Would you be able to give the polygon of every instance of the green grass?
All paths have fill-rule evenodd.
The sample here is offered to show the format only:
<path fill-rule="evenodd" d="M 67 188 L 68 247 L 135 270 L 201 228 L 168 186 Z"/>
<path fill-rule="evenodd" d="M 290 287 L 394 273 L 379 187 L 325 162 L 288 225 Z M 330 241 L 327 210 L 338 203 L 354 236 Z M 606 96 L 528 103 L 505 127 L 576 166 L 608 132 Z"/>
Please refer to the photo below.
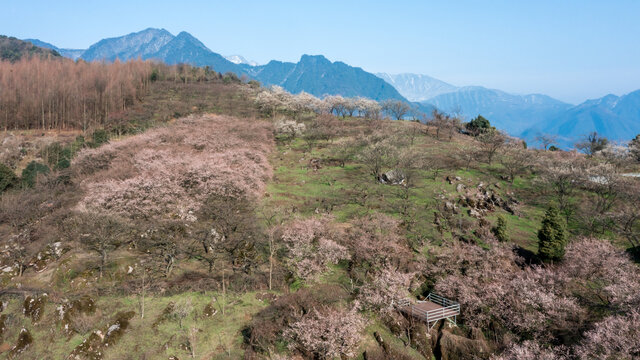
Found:
<path fill-rule="evenodd" d="M 139 298 L 132 296 L 104 296 L 97 299 L 95 316 L 89 318 L 93 321 L 85 334 L 75 334 L 69 338 L 63 336 L 63 330 L 57 319 L 53 302 L 46 305 L 44 315 L 39 324 L 32 324 L 31 320 L 22 316 L 22 300 L 13 297 L 4 313 L 14 314 L 3 339 L 10 344 L 14 343 L 21 328 L 28 328 L 34 339 L 29 354 L 39 354 L 44 359 L 64 359 L 94 330 L 106 326 L 118 311 L 132 311 L 136 312 L 125 335 L 114 345 L 105 351 L 105 359 L 138 359 L 141 354 L 145 354 L 151 358 L 167 358 L 172 355 L 182 358 L 189 358 L 190 354 L 179 345 L 187 341 L 190 328 L 197 328 L 196 354 L 198 358 L 230 358 L 241 359 L 243 355 L 241 330 L 248 325 L 253 315 L 268 304 L 256 298 L 256 292 L 248 292 L 240 295 L 215 293 L 195 293 L 191 292 L 166 297 L 158 296 L 148 297 L 145 302 L 145 319 L 140 318 Z M 176 320 L 169 320 L 162 323 L 155 330 L 152 325 L 170 301 L 178 303 L 190 298 L 193 308 L 191 314 L 184 319 L 182 329 Z M 216 315 L 208 318 L 202 315 L 204 307 L 210 303 L 219 311 Z"/>

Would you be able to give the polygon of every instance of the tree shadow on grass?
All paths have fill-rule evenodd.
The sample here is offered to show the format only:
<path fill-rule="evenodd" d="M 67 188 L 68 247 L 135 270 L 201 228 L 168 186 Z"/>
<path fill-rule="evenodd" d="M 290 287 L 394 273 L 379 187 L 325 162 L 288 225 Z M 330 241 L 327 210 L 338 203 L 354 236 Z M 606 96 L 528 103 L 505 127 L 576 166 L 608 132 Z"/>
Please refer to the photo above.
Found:
<path fill-rule="evenodd" d="M 634 262 L 639 263 L 640 263 L 640 246 L 635 246 L 637 247 L 632 247 L 627 249 L 626 251 L 631 257 Z"/>
<path fill-rule="evenodd" d="M 538 265 L 542 264 L 542 262 L 536 253 L 532 251 L 519 246 L 516 246 L 514 250 L 515 254 L 524 259 L 524 264 L 527 265 Z"/>

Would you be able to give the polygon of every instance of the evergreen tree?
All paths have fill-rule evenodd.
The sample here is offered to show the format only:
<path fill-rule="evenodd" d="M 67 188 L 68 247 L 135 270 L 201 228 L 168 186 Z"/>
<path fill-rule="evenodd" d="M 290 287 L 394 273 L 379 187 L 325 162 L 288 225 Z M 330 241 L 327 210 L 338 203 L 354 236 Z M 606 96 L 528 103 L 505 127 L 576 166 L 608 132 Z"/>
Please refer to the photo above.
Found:
<path fill-rule="evenodd" d="M 35 161 L 31 161 L 27 166 L 22 172 L 22 182 L 25 187 L 33 187 L 35 186 L 38 174 L 45 174 L 49 173 L 50 169 L 46 165 L 39 163 Z"/>
<path fill-rule="evenodd" d="M 629 149 L 632 156 L 636 161 L 640 162 L 640 134 L 634 138 L 634 139 L 629 142 Z"/>
<path fill-rule="evenodd" d="M 505 220 L 503 216 L 498 216 L 497 218 L 497 222 L 496 226 L 492 229 L 492 231 L 496 238 L 501 242 L 507 242 L 509 239 L 507 233 L 507 225 Z"/>
<path fill-rule="evenodd" d="M 541 229 L 538 231 L 539 247 L 538 253 L 541 259 L 545 261 L 556 261 L 561 260 L 564 256 L 567 239 L 566 231 L 564 221 L 560 215 L 559 211 L 555 206 L 551 206 L 546 212 L 543 220 Z"/>
<path fill-rule="evenodd" d="M 492 125 L 491 127 L 490 121 L 482 116 L 483 115 L 478 115 L 477 117 L 473 119 L 469 122 L 465 124 L 466 129 L 476 134 L 495 129 Z"/>
<path fill-rule="evenodd" d="M 11 169 L 5 165 L 0 163 L 0 193 L 10 188 L 15 187 L 19 183 L 19 179 Z"/>

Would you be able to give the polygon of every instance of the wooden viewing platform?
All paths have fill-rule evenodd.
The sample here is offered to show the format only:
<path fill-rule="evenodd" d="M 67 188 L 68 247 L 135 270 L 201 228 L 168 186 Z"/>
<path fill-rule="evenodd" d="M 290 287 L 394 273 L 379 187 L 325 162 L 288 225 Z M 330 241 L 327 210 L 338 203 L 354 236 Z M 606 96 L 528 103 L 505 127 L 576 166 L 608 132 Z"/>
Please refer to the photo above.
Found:
<path fill-rule="evenodd" d="M 457 317 L 460 313 L 460 307 L 459 303 L 453 301 L 433 293 L 429 293 L 425 300 L 421 301 L 417 301 L 414 303 L 409 300 L 400 301 L 397 306 L 398 310 L 410 316 L 426 322 L 432 329 L 438 321 L 445 319 L 455 326 L 456 324 Z"/>

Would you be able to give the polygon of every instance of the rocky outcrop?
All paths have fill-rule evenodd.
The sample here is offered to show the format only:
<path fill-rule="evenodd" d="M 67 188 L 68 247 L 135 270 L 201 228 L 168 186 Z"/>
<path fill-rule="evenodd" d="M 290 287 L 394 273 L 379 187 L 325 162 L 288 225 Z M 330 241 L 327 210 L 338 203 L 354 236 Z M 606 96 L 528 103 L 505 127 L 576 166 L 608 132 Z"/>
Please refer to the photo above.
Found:
<path fill-rule="evenodd" d="M 99 360 L 103 358 L 103 353 L 105 349 L 112 345 L 123 336 L 125 331 L 129 326 L 129 322 L 136 313 L 132 311 L 116 313 L 115 319 L 106 325 L 105 329 L 93 331 L 89 337 L 85 339 L 82 343 L 75 348 L 69 356 L 70 359 L 79 360 L 83 360 L 87 359 L 92 360 Z"/>
<path fill-rule="evenodd" d="M 36 324 L 41 318 L 44 312 L 45 305 L 48 299 L 48 295 L 45 293 L 39 296 L 27 296 L 23 303 L 23 313 L 26 317 L 30 317 L 33 323 Z"/>
<path fill-rule="evenodd" d="M 489 346 L 484 337 L 474 338 L 469 338 L 454 334 L 448 330 L 443 330 L 439 343 L 439 348 L 442 360 L 463 360 L 488 359 L 491 352 Z"/>
<path fill-rule="evenodd" d="M 406 182 L 406 177 L 405 173 L 400 170 L 393 169 L 379 176 L 379 181 L 384 184 L 395 185 L 404 185 Z"/>
<path fill-rule="evenodd" d="M 474 189 L 466 189 L 459 198 L 459 204 L 469 208 L 469 215 L 478 218 L 483 217 L 486 213 L 494 211 L 498 208 L 500 208 L 514 215 L 517 215 L 517 209 L 518 201 L 510 194 L 503 198 L 496 192 L 486 187 L 481 183 Z"/>

